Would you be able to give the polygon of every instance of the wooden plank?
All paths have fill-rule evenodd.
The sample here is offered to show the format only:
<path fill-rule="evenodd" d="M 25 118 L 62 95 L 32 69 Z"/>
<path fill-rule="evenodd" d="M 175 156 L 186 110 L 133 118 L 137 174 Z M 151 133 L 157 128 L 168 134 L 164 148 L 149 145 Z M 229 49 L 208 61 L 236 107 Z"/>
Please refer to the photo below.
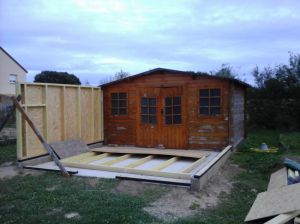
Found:
<path fill-rule="evenodd" d="M 103 146 L 105 147 L 97 148 L 96 148 L 91 151 L 98 152 L 119 153 L 125 154 L 134 154 L 155 155 L 166 155 L 182 157 L 197 158 L 201 158 L 205 156 L 207 156 L 211 153 L 209 151 L 195 150 L 189 150 L 169 149 L 164 149 L 146 148 L 126 147 L 111 147 Z"/>
<path fill-rule="evenodd" d="M 268 186 L 268 191 L 274 189 L 282 187 L 287 185 L 287 169 L 285 168 L 283 168 L 271 174 L 270 180 Z"/>
<path fill-rule="evenodd" d="M 49 139 L 48 134 L 48 125 L 49 127 L 48 122 L 48 96 L 47 98 L 48 94 L 48 87 L 49 86 L 45 85 L 44 90 L 44 101 L 45 105 L 44 118 L 44 133 L 46 141 L 50 140 Z"/>
<path fill-rule="evenodd" d="M 184 173 L 189 173 L 199 166 L 199 165 L 205 161 L 206 157 L 203 157 L 199 159 L 194 162 L 190 165 L 184 168 L 181 172 Z"/>
<path fill-rule="evenodd" d="M 102 159 L 110 155 L 109 153 L 103 153 L 99 155 L 95 155 L 91 157 L 85 158 L 78 160 L 78 162 L 83 163 L 88 163 Z"/>
<path fill-rule="evenodd" d="M 24 118 L 32 129 L 40 141 L 48 152 L 51 157 L 55 163 L 59 168 L 64 176 L 70 176 L 66 169 L 64 167 L 59 160 L 54 152 L 52 148 L 45 140 L 39 131 L 32 122 L 31 120 L 26 113 L 15 97 L 11 97 L 11 98 L 16 106 L 17 109 L 21 112 L 24 117 Z"/>
<path fill-rule="evenodd" d="M 274 216 L 281 214 L 288 213 L 300 210 L 300 184 L 292 184 L 294 185 L 289 185 L 258 194 L 258 195 L 249 212 L 246 218 L 245 222 L 251 221 L 255 221 L 257 220 Z"/>
<path fill-rule="evenodd" d="M 16 112 L 16 128 L 17 144 L 17 157 L 18 159 L 22 158 L 22 151 L 23 153 L 22 146 L 22 122 L 21 113 L 17 111 Z M 21 93 L 21 88 L 20 84 L 16 84 L 16 95 L 22 94 Z"/>
<path fill-rule="evenodd" d="M 94 157 L 97 154 L 93 152 L 87 152 L 85 153 L 84 153 L 70 157 L 60 160 L 63 162 L 77 162 L 82 160 L 86 158 Z"/>
<path fill-rule="evenodd" d="M 98 170 L 105 171 L 122 173 L 126 173 L 142 175 L 165 177 L 171 178 L 182 179 L 190 180 L 191 176 L 189 174 L 183 173 L 172 173 L 159 171 L 147 170 L 143 170 L 131 168 L 119 167 L 101 165 L 85 164 L 78 163 L 66 162 L 63 161 L 62 164 L 67 167 L 72 167 L 86 169 Z"/>
<path fill-rule="evenodd" d="M 169 166 L 175 162 L 180 158 L 178 157 L 173 157 L 163 162 L 152 168 L 150 169 L 154 171 L 159 171 Z"/>
<path fill-rule="evenodd" d="M 263 224 L 284 224 L 291 220 L 297 216 L 300 215 L 300 210 L 290 213 L 285 214 L 281 214 L 266 222 Z"/>
<path fill-rule="evenodd" d="M 147 156 L 143 158 L 133 162 L 125 166 L 127 168 L 134 168 L 139 166 L 153 159 L 155 157 L 152 155 L 148 155 L 150 156 Z"/>
<path fill-rule="evenodd" d="M 127 159 L 130 158 L 131 155 L 130 154 L 126 154 L 126 155 L 121 156 L 111 160 L 107 161 L 103 163 L 98 163 L 104 166 L 110 166 L 114 164 L 118 163 Z"/>
<path fill-rule="evenodd" d="M 81 131 L 81 90 L 79 85 L 78 89 L 77 102 L 77 117 L 78 131 L 78 135 L 80 139 L 82 135 L 81 133 L 82 129 Z"/>

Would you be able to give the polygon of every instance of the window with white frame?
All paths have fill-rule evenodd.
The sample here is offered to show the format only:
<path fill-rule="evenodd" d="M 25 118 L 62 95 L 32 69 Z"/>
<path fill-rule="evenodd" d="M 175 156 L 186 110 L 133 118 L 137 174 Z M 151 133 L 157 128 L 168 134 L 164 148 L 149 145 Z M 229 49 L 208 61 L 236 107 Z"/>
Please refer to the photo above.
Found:
<path fill-rule="evenodd" d="M 10 74 L 9 77 L 9 83 L 11 84 L 15 84 L 17 81 L 17 75 L 15 74 Z"/>

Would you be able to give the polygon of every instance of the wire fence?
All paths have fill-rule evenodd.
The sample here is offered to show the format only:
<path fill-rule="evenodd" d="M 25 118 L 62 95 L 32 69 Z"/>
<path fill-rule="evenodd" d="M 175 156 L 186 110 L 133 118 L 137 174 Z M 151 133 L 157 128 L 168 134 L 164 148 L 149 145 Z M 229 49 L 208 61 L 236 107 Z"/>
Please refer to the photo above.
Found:
<path fill-rule="evenodd" d="M 14 112 L 12 115 L 1 132 L 0 133 L 0 145 L 4 145 L 14 143 L 16 140 L 16 117 Z M 8 102 L 0 102 L 0 124 L 3 122 L 6 117 L 10 112 L 13 105 L 12 103 Z"/>

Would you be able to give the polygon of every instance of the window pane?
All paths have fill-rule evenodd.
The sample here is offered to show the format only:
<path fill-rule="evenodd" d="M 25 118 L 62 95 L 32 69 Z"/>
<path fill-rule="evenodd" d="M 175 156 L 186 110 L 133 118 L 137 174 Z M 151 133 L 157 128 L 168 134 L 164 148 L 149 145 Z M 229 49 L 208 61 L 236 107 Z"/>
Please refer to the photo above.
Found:
<path fill-rule="evenodd" d="M 200 98 L 200 106 L 209 106 L 209 98 Z"/>
<path fill-rule="evenodd" d="M 148 107 L 142 107 L 141 110 L 141 114 L 148 114 Z"/>
<path fill-rule="evenodd" d="M 119 93 L 119 99 L 127 99 L 127 94 L 125 93 Z"/>
<path fill-rule="evenodd" d="M 181 106 L 174 106 L 173 109 L 173 114 L 181 114 Z"/>
<path fill-rule="evenodd" d="M 147 106 L 148 104 L 148 99 L 146 98 L 141 98 L 141 105 L 143 106 Z"/>
<path fill-rule="evenodd" d="M 119 111 L 119 115 L 126 115 L 127 113 L 127 109 L 125 108 L 120 108 Z"/>
<path fill-rule="evenodd" d="M 181 97 L 173 97 L 173 105 L 181 105 Z"/>
<path fill-rule="evenodd" d="M 126 100 L 119 100 L 119 107 L 126 107 Z"/>
<path fill-rule="evenodd" d="M 112 115 L 118 115 L 118 109 L 112 108 Z"/>
<path fill-rule="evenodd" d="M 118 93 L 112 93 L 112 97 L 111 95 L 112 99 L 118 99 Z"/>
<path fill-rule="evenodd" d="M 165 116 L 165 123 L 168 124 L 172 124 L 172 116 Z"/>
<path fill-rule="evenodd" d="M 116 100 L 112 100 L 112 107 L 114 108 L 118 107 L 118 101 Z"/>
<path fill-rule="evenodd" d="M 172 104 L 172 98 L 170 97 L 166 97 L 165 100 L 165 106 L 171 106 Z"/>
<path fill-rule="evenodd" d="M 142 115 L 141 118 L 142 123 L 144 124 L 148 123 L 148 115 Z"/>
<path fill-rule="evenodd" d="M 220 96 L 220 89 L 210 89 L 210 95 L 211 97 L 216 96 Z"/>
<path fill-rule="evenodd" d="M 220 98 L 210 98 L 210 106 L 220 106 Z"/>
<path fill-rule="evenodd" d="M 149 105 L 152 106 L 156 106 L 156 98 L 149 98 Z"/>
<path fill-rule="evenodd" d="M 181 115 L 177 115 L 173 116 L 173 123 L 176 124 L 181 124 Z"/>
<path fill-rule="evenodd" d="M 166 115 L 168 115 L 172 114 L 172 107 L 166 107 L 165 110 Z"/>
<path fill-rule="evenodd" d="M 208 97 L 209 95 L 209 89 L 201 89 L 200 92 L 200 97 Z"/>
<path fill-rule="evenodd" d="M 156 113 L 156 107 L 150 107 L 149 110 L 149 114 L 155 115 Z"/>
<path fill-rule="evenodd" d="M 149 119 L 149 123 L 152 124 L 156 124 L 156 116 L 151 116 L 150 114 Z"/>
<path fill-rule="evenodd" d="M 209 107 L 200 107 L 200 114 L 204 115 L 208 115 L 209 113 Z"/>
<path fill-rule="evenodd" d="M 211 115 L 219 115 L 220 113 L 220 107 L 211 107 L 210 110 Z"/>

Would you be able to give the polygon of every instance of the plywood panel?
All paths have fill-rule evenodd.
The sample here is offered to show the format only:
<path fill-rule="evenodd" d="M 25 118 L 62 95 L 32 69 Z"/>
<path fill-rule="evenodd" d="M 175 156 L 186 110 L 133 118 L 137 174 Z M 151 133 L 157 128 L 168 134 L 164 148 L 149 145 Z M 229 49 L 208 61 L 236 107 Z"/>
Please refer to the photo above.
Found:
<path fill-rule="evenodd" d="M 22 96 L 22 103 L 25 110 L 32 119 L 34 123 L 49 143 L 65 140 L 80 139 L 87 143 L 99 142 L 103 140 L 103 125 L 102 121 L 103 117 L 102 108 L 102 92 L 100 88 L 88 87 L 84 87 L 73 85 L 49 84 L 43 84 L 39 83 L 29 84 L 22 83 L 17 87 L 18 91 Z M 17 124 L 18 134 L 18 159 L 23 159 L 44 154 L 46 152 L 20 114 L 18 112 L 17 116 L 19 120 Z"/>

